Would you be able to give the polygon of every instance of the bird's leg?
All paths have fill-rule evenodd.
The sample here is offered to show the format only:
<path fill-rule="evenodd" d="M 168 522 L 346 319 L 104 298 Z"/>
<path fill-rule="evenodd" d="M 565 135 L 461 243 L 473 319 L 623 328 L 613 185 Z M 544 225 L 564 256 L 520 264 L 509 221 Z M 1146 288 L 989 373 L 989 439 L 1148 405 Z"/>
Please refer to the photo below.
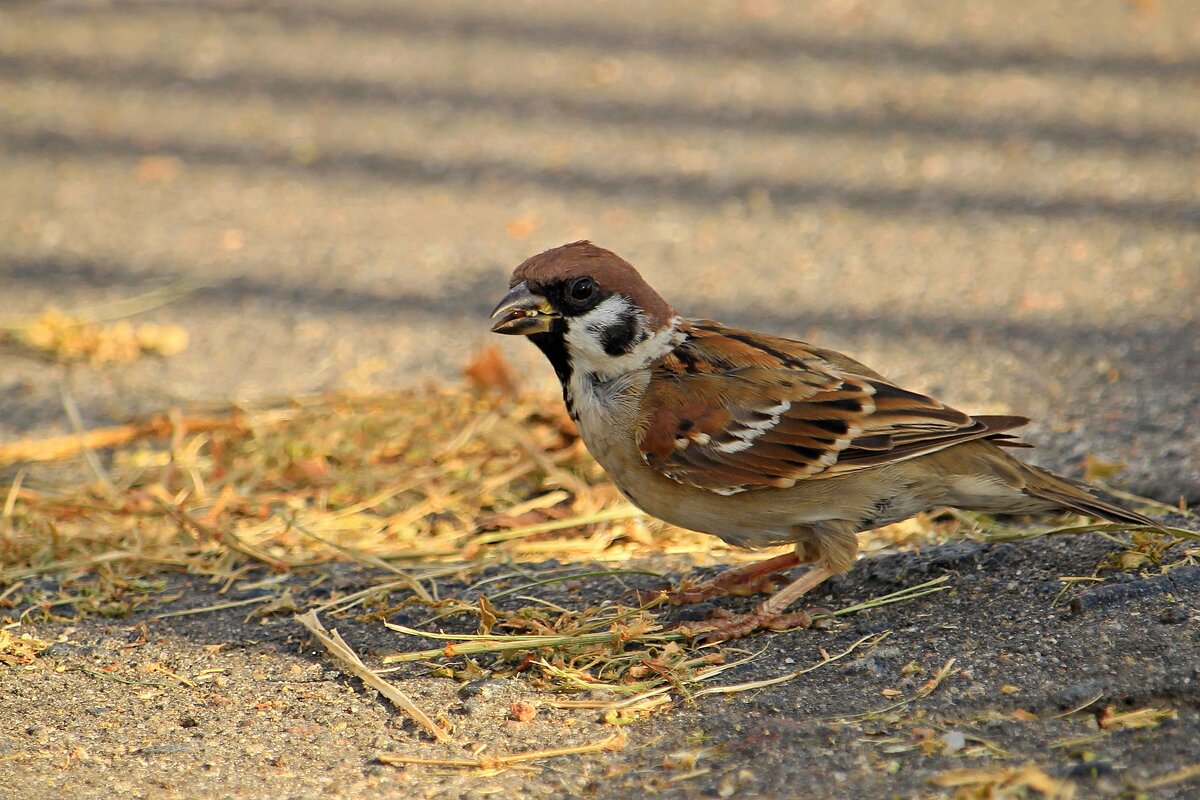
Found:
<path fill-rule="evenodd" d="M 716 642 L 737 638 L 758 630 L 785 630 L 793 628 L 806 628 L 814 624 L 810 611 L 784 613 L 791 604 L 835 573 L 835 569 L 822 565 L 815 566 L 799 578 L 774 594 L 749 613 L 711 621 L 695 627 L 687 625 L 687 629 L 692 635 L 699 636 L 706 642 Z"/>
<path fill-rule="evenodd" d="M 710 580 L 693 586 L 682 585 L 680 589 L 668 594 L 668 601 L 675 606 L 695 603 L 747 589 L 751 592 L 758 591 L 767 580 L 777 573 L 804 563 L 807 559 L 799 555 L 798 548 L 792 552 L 744 566 L 725 570 Z"/>

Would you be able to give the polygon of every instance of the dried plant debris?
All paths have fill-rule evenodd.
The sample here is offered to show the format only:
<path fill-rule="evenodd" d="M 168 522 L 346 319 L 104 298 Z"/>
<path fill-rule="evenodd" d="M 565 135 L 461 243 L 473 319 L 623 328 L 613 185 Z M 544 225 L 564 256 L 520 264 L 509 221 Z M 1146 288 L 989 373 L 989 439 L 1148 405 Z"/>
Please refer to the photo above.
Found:
<path fill-rule="evenodd" d="M 96 365 L 133 361 L 146 354 L 170 356 L 183 351 L 188 346 L 188 333 L 182 326 L 172 324 L 143 323 L 136 325 L 124 320 L 108 323 L 88 323 L 51 308 L 26 326 L 13 333 L 16 340 L 30 349 L 64 363 L 81 361 Z"/>
<path fill-rule="evenodd" d="M 453 562 L 475 566 L 496 559 L 620 561 L 645 553 L 687 553 L 727 560 L 748 557 L 713 538 L 661 525 L 622 501 L 587 454 L 556 399 L 437 388 L 402 393 L 309 397 L 261 406 L 169 412 L 124 425 L 0 446 L 0 465 L 70 458 L 93 449 L 114 448 L 107 467 L 112 487 L 33 486 L 18 471 L 7 492 L 3 518 L 4 566 L 0 580 L 9 582 L 45 571 L 88 571 L 115 579 L 166 566 L 216 575 L 233 569 L 240 557 L 287 569 L 338 559 L 371 557 L 371 564 Z M 961 520 L 915 519 L 864 536 L 864 550 L 919 545 L 942 539 L 964 526 Z"/>
<path fill-rule="evenodd" d="M 22 666 L 32 663 L 38 654 L 50 647 L 51 643 L 37 638 L 27 633 L 15 634 L 5 629 L 0 629 L 0 663 L 10 666 Z"/>
<path fill-rule="evenodd" d="M 156 567 L 183 567 L 211 575 L 230 571 L 235 554 L 282 569 L 370 555 L 373 564 L 453 562 L 470 566 L 499 559 L 622 560 L 637 552 L 699 552 L 709 549 L 710 538 L 672 529 L 658 530 L 622 501 L 585 454 L 569 421 L 546 400 L 507 401 L 458 390 L 433 389 L 366 397 L 344 395 L 297 399 L 263 407 L 171 412 L 126 425 L 49 439 L 15 442 L 0 448 L 0 464 L 74 457 L 85 449 L 115 448 L 107 467 L 116 493 L 93 487 L 34 485 L 18 472 L 7 490 L 4 517 L 5 568 L 0 580 L 10 581 L 49 570 L 111 570 L 134 575 Z"/>
<path fill-rule="evenodd" d="M 1177 719 L 1178 714 L 1172 709 L 1146 708 L 1118 712 L 1113 706 L 1105 706 L 1098 714 L 1086 720 L 1086 725 L 1090 728 L 1090 732 L 1083 735 L 1058 739 L 1052 743 L 1051 747 L 1072 751 L 1077 751 L 1097 742 L 1107 735 L 1122 731 L 1156 728 L 1166 722 Z"/>
<path fill-rule="evenodd" d="M 315 612 L 311 611 L 296 618 L 343 665 L 367 685 L 378 691 L 391 702 L 411 717 L 424 730 L 438 741 L 445 742 L 453 740 L 451 734 L 431 718 L 404 693 L 380 677 L 377 672 L 370 670 L 340 635 L 336 629 L 329 631 L 320 622 Z"/>
<path fill-rule="evenodd" d="M 389 697 L 435 739 L 447 739 L 454 731 L 387 683 L 387 673 L 413 669 L 461 681 L 520 676 L 530 687 L 558 696 L 557 708 L 590 709 L 598 721 L 618 728 L 705 695 L 762 691 L 878 646 L 889 632 L 872 633 L 768 679 L 734 682 L 720 676 L 759 655 L 732 647 L 699 647 L 663 621 L 661 596 L 631 601 L 628 581 L 654 572 L 625 565 L 634 557 L 684 555 L 703 563 L 764 557 L 727 547 L 717 539 L 657 523 L 623 501 L 587 453 L 558 398 L 518 393 L 506 365 L 492 352 L 471 366 L 470 385 L 373 394 L 340 393 L 251 405 L 176 409 L 126 424 L 0 446 L 0 466 L 13 466 L 0 508 L 0 609 L 11 629 L 20 622 L 88 612 L 116 617 L 151 608 L 160 619 L 243 607 L 246 625 L 277 614 L 299 614 L 309 630 L 349 670 Z M 951 514 L 921 517 L 861 536 L 864 552 L 923 547 L 955 535 L 1001 538 L 1024 536 L 979 517 Z M 196 608 L 161 608 L 172 596 L 163 571 L 186 571 L 231 586 L 254 567 L 269 572 L 259 595 Z M 366 666 L 342 638 L 318 623 L 316 615 L 391 628 L 397 651 Z M 355 562 L 379 576 L 377 585 L 312 592 L 285 578 L 331 562 Z M 1146 557 L 1104 566 L 1165 573 L 1184 563 L 1160 535 L 1114 540 Z M 623 739 L 602 738 L 584 747 L 444 762 L 448 766 L 490 769 L 620 745 Z M 96 478 L 94 485 L 47 483 L 30 464 L 84 457 Z M 903 603 L 950 588 L 943 577 L 833 611 L 835 619 L 891 603 Z M 955 672 L 951 659 L 918 691 L 846 724 L 912 711 Z M 41 644 L 0 629 L 0 661 L 15 666 L 37 657 Z M 612 581 L 610 601 L 599 606 L 562 599 L 571 585 L 586 581 Z M 511 721 L 532 720 L 538 708 L 513 706 Z M 41 577 L 51 572 L 68 577 L 49 590 Z M 987 781 L 1032 780 L 1028 771 Z M 558 561 L 533 573 L 522 563 Z M 387 763 L 415 762 L 393 753 Z M 1175 528 L 1180 540 L 1197 534 Z"/>
<path fill-rule="evenodd" d="M 595 743 L 572 747 L 567 747 L 492 756 L 480 756 L 469 759 L 445 759 L 410 756 L 394 753 L 383 753 L 377 758 L 381 763 L 390 764 L 453 767 L 463 767 L 493 772 L 520 764 L 532 762 L 538 762 L 558 757 L 618 750 L 625 748 L 626 736 L 619 731 Z"/>
<path fill-rule="evenodd" d="M 85 309 L 66 311 L 51 306 L 36 316 L 15 320 L 0 320 L 0 342 L 8 340 L 25 349 L 55 361 L 65 363 L 84 362 L 94 366 L 133 361 L 145 355 L 170 356 L 178 354 L 187 348 L 189 341 L 187 330 L 178 324 L 147 322 L 135 324 L 124 318 L 177 301 L 197 288 L 184 283 L 177 283 L 137 296 Z"/>
<path fill-rule="evenodd" d="M 933 785 L 954 789 L 954 800 L 1001 800 L 1008 798 L 1040 797 L 1046 800 L 1072 800 L 1076 795 L 1075 785 L 1071 781 L 1052 777 L 1035 764 L 1026 764 L 1015 767 L 996 767 L 952 770 L 939 774 L 932 779 Z"/>
<path fill-rule="evenodd" d="M 112 487 L 36 485 L 17 470 L 4 496 L 2 537 L 5 556 L 0 581 L 9 582 L 50 570 L 138 577 L 156 568 L 184 568 L 206 574 L 225 574 L 247 558 L 283 570 L 334 560 L 368 559 L 372 565 L 457 563 L 472 571 L 503 559 L 618 562 L 643 554 L 690 554 L 722 561 L 762 557 L 725 546 L 715 538 L 661 525 L 624 502 L 588 455 L 556 398 L 529 396 L 513 398 L 455 388 L 433 387 L 416 391 L 365 396 L 343 394 L 301 398 L 257 406 L 172 410 L 141 421 L 62 436 L 0 444 L 0 465 L 73 458 L 90 450 L 112 449 L 106 468 Z M 862 536 L 865 551 L 926 545 L 985 525 L 979 520 L 922 517 Z M 1126 546 L 1146 553 L 1152 567 L 1163 563 L 1163 548 L 1147 549 L 1148 537 Z M 1174 528 L 1180 538 L 1197 534 Z"/>

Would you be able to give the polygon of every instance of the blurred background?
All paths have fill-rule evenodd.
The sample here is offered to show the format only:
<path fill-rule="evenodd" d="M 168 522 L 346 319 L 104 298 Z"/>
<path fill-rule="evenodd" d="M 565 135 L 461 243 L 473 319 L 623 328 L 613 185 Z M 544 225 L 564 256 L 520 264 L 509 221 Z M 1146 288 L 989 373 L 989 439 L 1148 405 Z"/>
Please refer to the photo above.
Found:
<path fill-rule="evenodd" d="M 49 1 L 0 4 L 0 362 L 0 441 L 69 430 L 59 390 L 68 384 L 88 427 L 187 401 L 261 398 L 339 388 L 392 388 L 457 377 L 465 361 L 489 340 L 486 315 L 523 257 L 585 237 L 628 257 L 681 312 L 803 338 L 848 351 L 903 384 L 976 412 L 1030 414 L 1040 462 L 1079 475 L 1084 456 L 1125 465 L 1124 482 L 1168 502 L 1200 494 L 1200 12 L 1194 0 L 1098 0 L 1094 2 L 754 0 L 577 3 L 366 0 Z M 167 288 L 187 293 L 130 321 L 180 326 L 187 338 L 155 356 L 106 362 L 56 357 L 29 345 L 29 327 L 50 305 L 92 318 L 125 314 L 112 302 Z M 552 388 L 551 371 L 525 342 L 496 341 L 531 387 Z"/>

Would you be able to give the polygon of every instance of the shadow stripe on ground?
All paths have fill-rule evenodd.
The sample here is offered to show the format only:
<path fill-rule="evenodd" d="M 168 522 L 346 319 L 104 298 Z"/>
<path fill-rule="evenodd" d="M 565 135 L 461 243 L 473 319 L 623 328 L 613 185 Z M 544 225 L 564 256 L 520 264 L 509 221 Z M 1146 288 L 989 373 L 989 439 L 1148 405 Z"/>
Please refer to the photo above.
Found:
<path fill-rule="evenodd" d="M 728 324 L 751 323 L 765 329 L 788 330 L 800 325 L 850 335 L 867 330 L 884 337 L 919 337 L 952 341 L 982 341 L 1023 342 L 1050 350 L 1091 349 L 1111 351 L 1141 339 L 1160 341 L 1200 340 L 1200 319 L 1142 319 L 1110 325 L 1076 316 L 1014 320 L 1006 316 L 986 316 L 974 309 L 967 317 L 923 312 L 917 325 L 912 315 L 881 311 L 861 312 L 804 308 L 793 314 L 771 313 L 752 302 L 724 299 L 717 315 Z M 329 313 L 347 313 L 387 320 L 425 313 L 466 323 L 477 320 L 480 332 L 488 328 L 487 316 L 497 295 L 507 286 L 511 264 L 477 268 L 467 265 L 455 271 L 444 292 L 403 292 L 403 265 L 397 265 L 395 291 L 368 292 L 357 289 L 286 283 L 277 273 L 288 268 L 283 264 L 276 267 L 244 266 L 246 274 L 199 286 L 186 302 L 212 304 L 229 310 L 232 301 L 251 300 Z M 150 285 L 178 281 L 198 270 L 160 263 L 149 269 L 133 270 L 121 264 L 101 259 L 40 258 L 0 254 L 0 284 L 17 291 L 41 291 L 49 294 L 67 288 L 120 289 L 143 291 Z M 1176 364 L 1181 382 L 1200 372 L 1200 352 L 1193 354 L 1194 361 Z M 706 309 L 685 307 L 682 312 L 699 317 Z"/>
<path fill-rule="evenodd" d="M 905 134 L 933 138 L 1003 144 L 1022 139 L 1042 141 L 1069 148 L 1115 147 L 1134 154 L 1192 156 L 1200 153 L 1200 134 L 1195 130 L 1152 129 L 1133 131 L 1064 119 L 1052 122 L 1025 119 L 1018 116 L 983 118 L 931 113 L 913 113 L 884 107 L 873 113 L 855 110 L 777 109 L 727 105 L 703 108 L 685 100 L 652 103 L 618 99 L 589 99 L 545 92 L 482 92 L 463 87 L 402 86 L 380 81 L 319 76 L 290 76 L 251 67 L 196 76 L 181 66 L 154 62 L 118 63 L 98 58 L 86 59 L 50 54 L 22 57 L 0 54 L 0 78 L 18 81 L 57 80 L 107 88 L 188 91 L 209 96 L 265 95 L 305 107 L 329 100 L 344 104 L 411 106 L 498 113 L 520 120 L 534 118 L 551 121 L 567 118 L 598 125 L 626 124 L 646 128 L 691 129 L 698 127 L 754 133 L 891 136 Z"/>
<path fill-rule="evenodd" d="M 776 60 L 802 58 L 885 68 L 896 64 L 945 72 L 996 71 L 1057 72 L 1088 76 L 1105 75 L 1154 80 L 1200 77 L 1200 59 L 1163 57 L 1148 53 L 1124 54 L 1070 54 L 1052 49 L 1021 46 L 998 46 L 981 40 L 950 43 L 921 43 L 895 36 L 840 36 L 830 33 L 811 34 L 735 24 L 724 34 L 682 29 L 674 25 L 635 29 L 596 24 L 595 20 L 554 20 L 527 13 L 521 17 L 498 14 L 482 6 L 467 12 L 432 11 L 433 6 L 352 6 L 334 3 L 254 2 L 247 0 L 190 0 L 186 5 L 158 0 L 113 0 L 103 5 L 68 2 L 54 8 L 60 13 L 86 13 L 91 16 L 142 15 L 152 12 L 179 14 L 268 15 L 280 25 L 293 27 L 332 26 L 379 35 L 439 36 L 460 39 L 488 38 L 541 47 L 589 47 L 606 52 L 628 51 L 709 58 L 723 56 Z"/>
<path fill-rule="evenodd" d="M 45 129 L 23 130 L 0 127 L 0 145 L 11 153 L 37 157 L 120 158 L 173 155 L 188 163 L 245 168 L 280 169 L 302 173 L 375 179 L 395 184 L 442 185 L 476 188 L 489 182 L 524 184 L 558 192 L 583 192 L 627 200 L 664 201 L 709 208 L 759 197 L 778 208 L 837 205 L 872 213 L 933 215 L 986 213 L 1060 219 L 1105 217 L 1144 224 L 1193 228 L 1200 223 L 1200 204 L 1189 200 L 1117 199 L 1095 196 L 1045 197 L 1009 192 L 972 192 L 936 186 L 912 188 L 853 186 L 817 181 L 774 181 L 763 178 L 722 180 L 664 172 L 643 172 L 609 175 L 578 167 L 542 168 L 496 159 L 476 159 L 442 162 L 372 151 L 322 152 L 300 163 L 280 146 L 265 143 L 192 142 L 175 139 L 140 139 L 116 134 L 94 133 L 78 136 Z"/>

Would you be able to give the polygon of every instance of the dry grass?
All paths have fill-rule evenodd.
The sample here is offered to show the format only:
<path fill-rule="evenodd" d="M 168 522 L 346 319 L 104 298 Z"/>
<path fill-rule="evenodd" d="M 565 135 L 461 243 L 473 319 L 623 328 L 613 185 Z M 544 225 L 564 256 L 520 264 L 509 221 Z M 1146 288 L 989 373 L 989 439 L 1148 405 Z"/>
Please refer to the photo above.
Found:
<path fill-rule="evenodd" d="M 180 283 L 161 288 L 139 296 L 85 309 L 65 311 L 50 307 L 37 316 L 15 319 L 0 318 L 0 343 L 8 343 L 33 354 L 62 363 L 85 362 L 94 366 L 98 365 L 133 361 L 145 355 L 172 356 L 187 348 L 189 340 L 188 332 L 179 325 L 148 322 L 137 324 L 129 322 L 126 318 L 173 302 L 192 292 L 195 287 Z"/>
<path fill-rule="evenodd" d="M 16 583 L 48 572 L 97 578 L 90 595 L 75 608 L 120 615 L 145 602 L 138 597 L 160 569 L 175 569 L 225 580 L 254 561 L 282 571 L 350 558 L 406 575 L 427 572 L 435 565 L 453 565 L 464 577 L 489 565 L 554 558 L 564 562 L 621 563 L 645 554 L 685 554 L 722 561 L 763 557 L 726 546 L 714 538 L 666 526 L 645 517 L 622 500 L 588 456 L 556 397 L 510 397 L 463 388 L 432 387 L 414 391 L 362 396 L 344 394 L 292 399 L 253 407 L 175 409 L 124 425 L 0 445 L 0 468 L 11 468 L 0 517 L 0 579 L 11 608 L 24 597 Z M 97 473 L 90 484 L 35 481 L 18 465 L 94 457 L 97 450 L 111 450 L 111 457 L 93 460 Z M 863 543 L 868 551 L 900 544 L 915 546 L 948 536 L 958 524 L 918 520 L 878 532 Z"/>
<path fill-rule="evenodd" d="M 368 559 L 374 566 L 454 563 L 466 569 L 515 560 L 620 561 L 645 553 L 712 551 L 712 538 L 656 525 L 621 500 L 586 454 L 571 425 L 554 401 L 546 398 L 511 399 L 460 389 L 431 389 L 366 397 L 345 395 L 293 399 L 259 407 L 170 412 L 128 425 L 0 446 L 0 465 L 76 458 L 97 448 L 113 448 L 101 479 L 89 486 L 34 483 L 19 469 L 5 492 L 0 533 L 0 581 L 6 585 L 44 572 L 91 573 L 113 584 L 145 577 L 165 567 L 224 578 L 254 560 L 281 571 L 337 560 Z"/>
<path fill-rule="evenodd" d="M 1052 777 L 1035 764 L 1024 764 L 1018 767 L 973 768 L 947 771 L 937 776 L 931 781 L 937 786 L 956 789 L 953 796 L 956 800 L 1002 800 L 1006 798 L 1026 798 L 1034 796 L 1052 800 L 1072 800 L 1076 795 L 1075 786 L 1071 781 Z"/>
<path fill-rule="evenodd" d="M 604 688 L 612 697 L 596 705 L 610 722 L 622 724 L 654 711 L 667 692 L 738 691 L 712 682 L 736 660 L 716 648 L 694 650 L 681 633 L 664 630 L 655 612 L 661 600 L 569 610 L 546 600 L 546 592 L 567 581 L 614 580 L 613 599 L 623 597 L 622 577 L 647 572 L 622 566 L 637 556 L 690 553 L 699 562 L 763 557 L 728 548 L 715 539 L 648 520 L 621 499 L 585 451 L 558 398 L 514 395 L 475 386 L 360 396 L 344 394 L 295 399 L 254 407 L 177 409 L 126 425 L 0 446 L 0 464 L 14 466 L 0 522 L 0 608 L 9 608 L 8 625 L 67 612 L 120 616 L 167 601 L 163 570 L 182 570 L 229 586 L 255 566 L 281 575 L 334 561 L 356 561 L 383 575 L 376 586 L 303 608 L 290 595 L 161 612 L 160 617 L 213 612 L 246 604 L 249 616 L 288 610 L 383 621 L 398 604 L 423 603 L 433 625 L 451 616 L 475 618 L 478 634 L 445 636 L 438 649 L 398 653 L 383 663 L 426 663 L 437 674 L 461 678 L 520 673 L 537 687 L 571 693 Z M 23 464 L 76 459 L 95 477 L 90 485 L 33 481 Z M 922 520 L 882 532 L 866 543 L 870 549 L 927 542 L 948 532 Z M 841 610 L 845 614 L 943 589 L 930 584 Z M 438 577 L 473 583 L 468 596 L 440 596 Z M 392 626 L 400 636 L 397 649 L 439 632 Z M 520 565 L 551 557 L 565 565 L 532 573 Z M 57 593 L 39 588 L 38 576 L 58 573 Z M 502 386 L 492 363 L 483 383 Z"/>
<path fill-rule="evenodd" d="M 92 485 L 35 483 L 19 468 L 5 491 L 0 520 L 0 585 L 46 572 L 93 573 L 108 582 L 99 596 L 120 600 L 117 583 L 140 580 L 165 567 L 225 578 L 253 560 L 282 571 L 347 558 L 407 574 L 393 565 L 455 564 L 471 572 L 491 563 L 545 560 L 619 563 L 644 554 L 688 554 L 725 561 L 763 556 L 727 547 L 714 538 L 666 526 L 644 517 L 622 500 L 586 452 L 557 397 L 516 395 L 508 366 L 490 349 L 465 368 L 471 387 L 436 387 L 366 396 L 342 394 L 290 399 L 256 406 L 172 410 L 128 424 L 0 445 L 0 467 L 82 458 L 94 475 Z M 863 551 L 924 546 L 960 533 L 1005 540 L 1057 532 L 1108 531 L 1105 525 L 1034 531 L 1005 529 L 986 519 L 957 513 L 935 521 L 923 516 L 862 536 Z M 1142 537 L 1133 542 L 1139 567 L 1160 557 L 1163 540 Z M 139 308 L 165 299 L 150 295 L 136 299 Z M 112 450 L 107 463 L 96 457 L 96 450 Z M 63 401 L 69 417 L 74 404 L 67 395 Z"/>
<path fill-rule="evenodd" d="M 307 612 L 384 621 L 400 604 L 423 603 L 433 624 L 453 615 L 475 619 L 476 635 L 452 634 L 388 625 L 401 636 L 442 640 L 434 650 L 411 650 L 412 638 L 399 638 L 390 663 L 427 663 L 434 673 L 466 680 L 486 674 L 521 674 L 538 687 L 566 693 L 602 689 L 611 695 L 594 706 L 619 725 L 653 712 L 667 693 L 681 696 L 753 690 L 768 684 L 715 685 L 712 681 L 737 661 L 722 648 L 693 648 L 681 633 L 664 629 L 656 613 L 661 600 L 569 610 L 547 599 L 546 590 L 566 581 L 614 580 L 613 600 L 624 597 L 620 583 L 631 558 L 684 553 L 700 562 L 764 557 L 725 547 L 716 539 L 653 522 L 623 501 L 585 451 L 558 398 L 514 394 L 503 362 L 487 354 L 468 368 L 473 387 L 437 387 L 368 396 L 339 394 L 228 408 L 177 409 L 125 425 L 0 446 L 0 467 L 11 468 L 0 517 L 0 608 L 11 630 L 24 618 L 50 618 L 61 610 L 119 616 L 178 597 L 164 596 L 163 570 L 183 570 L 229 585 L 258 566 L 280 575 L 335 561 L 356 561 L 383 575 L 377 585 L 306 606 L 287 593 L 248 609 L 247 620 L 262 613 Z M 863 551 L 927 546 L 959 533 L 1008 539 L 1017 535 L 979 518 L 952 514 L 935 520 L 924 516 L 863 536 Z M 33 480 L 27 464 L 80 458 L 95 478 L 88 484 Z M 939 580 L 833 612 L 841 616 L 943 590 Z M 1142 566 L 1163 554 L 1141 538 L 1128 545 Z M 440 597 L 438 577 L 473 586 L 461 596 Z M 38 647 L 4 639 L 9 658 L 33 658 Z M 520 565 L 553 557 L 566 565 L 532 574 Z M 39 588 L 37 577 L 51 572 L 65 577 L 55 594 Z M 241 604 L 234 601 L 205 608 L 163 612 L 162 616 L 213 611 Z M 849 650 L 797 670 L 792 678 L 849 654 Z M 509 596 L 522 601 L 515 609 L 499 610 L 495 602 Z M 872 647 L 880 637 L 869 637 L 850 648 Z M 361 668 L 384 686 L 383 671 Z M 330 633 L 332 651 L 345 644 Z"/>

